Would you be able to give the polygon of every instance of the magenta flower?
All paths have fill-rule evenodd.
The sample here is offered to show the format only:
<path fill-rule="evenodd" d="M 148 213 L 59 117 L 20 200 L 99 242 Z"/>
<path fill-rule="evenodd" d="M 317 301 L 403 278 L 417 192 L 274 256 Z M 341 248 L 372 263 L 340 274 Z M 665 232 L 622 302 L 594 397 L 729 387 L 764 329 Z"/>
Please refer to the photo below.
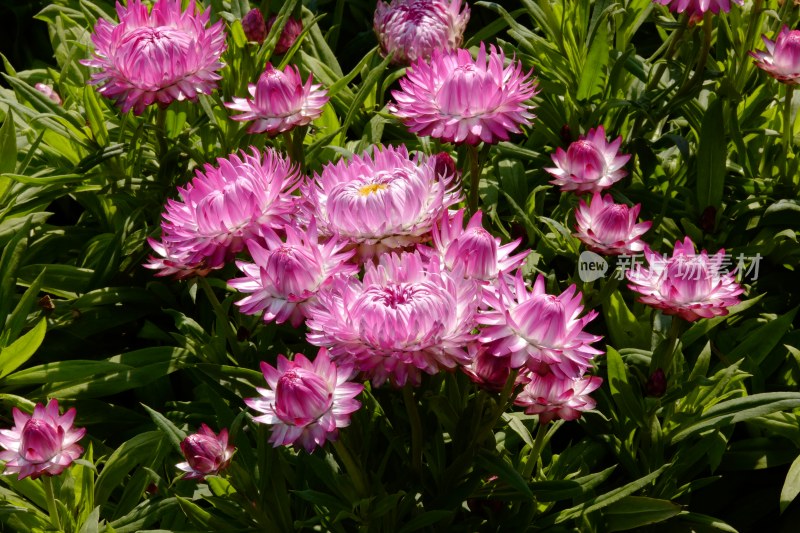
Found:
<path fill-rule="evenodd" d="M 518 271 L 512 288 L 505 283 L 497 283 L 498 290 L 495 294 L 484 290 L 484 301 L 491 309 L 478 315 L 477 322 L 486 326 L 480 334 L 479 341 L 485 344 L 488 351 L 498 357 L 510 356 L 512 368 L 517 368 L 524 365 L 533 371 L 543 373 L 545 368 L 562 378 L 575 378 L 583 374 L 590 365 L 593 358 L 601 352 L 590 345 L 602 338 L 582 330 L 595 317 L 597 312 L 591 311 L 579 319 L 582 310 L 581 295 L 573 284 L 559 296 L 550 295 L 545 292 L 545 281 L 543 275 L 537 278 L 530 293 L 527 289 L 522 274 Z"/>
<path fill-rule="evenodd" d="M 576 193 L 588 192 L 592 193 L 604 190 L 628 174 L 623 168 L 629 159 L 631 155 L 617 153 L 622 141 L 621 136 L 609 144 L 606 140 L 604 127 L 602 125 L 596 128 L 590 129 L 588 133 L 577 141 L 571 143 L 566 152 L 560 148 L 551 156 L 556 167 L 545 168 L 555 179 L 549 183 L 560 186 L 562 192 L 572 191 Z"/>
<path fill-rule="evenodd" d="M 371 156 L 369 150 L 360 156 L 328 165 L 308 183 L 303 195 L 309 199 L 312 213 L 323 236 L 337 235 L 359 247 L 359 253 L 362 258 L 380 254 L 387 250 L 400 248 L 416 244 L 429 234 L 437 218 L 451 206 L 462 199 L 456 174 L 437 174 L 437 160 L 421 155 L 409 156 L 406 146 L 374 148 Z"/>
<path fill-rule="evenodd" d="M 685 237 L 684 242 L 676 242 L 672 257 L 662 256 L 646 247 L 644 252 L 650 268 L 644 269 L 641 264 L 626 273 L 630 283 L 629 288 L 641 294 L 638 301 L 662 310 L 666 315 L 677 315 L 690 322 L 701 318 L 728 315 L 728 307 L 739 302 L 738 296 L 745 290 L 735 281 L 735 273 L 721 273 L 721 267 L 725 257 L 724 250 L 720 249 L 714 256 L 709 257 L 705 249 L 697 256 L 693 243 L 689 237 Z"/>
<path fill-rule="evenodd" d="M 52 101 L 58 105 L 62 105 L 62 101 L 60 97 L 54 90 L 52 86 L 42 83 L 35 83 L 35 89 L 44 95 Z"/>
<path fill-rule="evenodd" d="M 515 405 L 525 407 L 525 414 L 538 415 L 540 423 L 545 424 L 556 418 L 568 421 L 578 419 L 583 412 L 593 409 L 597 403 L 588 394 L 599 388 L 603 381 L 601 377 L 585 376 L 576 379 L 560 377 L 552 373 L 541 374 L 534 372 L 530 374 L 530 381 L 522 389 L 514 401 Z"/>
<path fill-rule="evenodd" d="M 174 274 L 176 270 L 204 270 L 220 268 L 244 247 L 246 239 L 257 237 L 262 228 L 282 228 L 296 209 L 295 197 L 290 194 L 299 184 L 300 173 L 290 162 L 271 149 L 263 153 L 252 147 L 252 156 L 243 151 L 217 160 L 217 167 L 206 164 L 203 171 L 197 169 L 195 178 L 184 187 L 178 189 L 180 200 L 168 200 L 162 223 L 162 244 L 149 239 L 151 247 L 163 257 L 152 257 L 145 267 L 160 271 L 159 276 Z"/>
<path fill-rule="evenodd" d="M 241 22 L 244 33 L 248 41 L 262 44 L 266 38 L 268 32 L 262 12 L 259 8 L 253 8 L 242 18 Z"/>
<path fill-rule="evenodd" d="M 460 46 L 470 13 L 468 5 L 462 5 L 462 0 L 392 0 L 390 4 L 378 1 L 374 17 L 374 29 L 384 55 L 394 53 L 393 62 L 397 64 L 408 64 L 417 60 L 430 58 L 433 50 L 448 51 L 456 49 Z"/>
<path fill-rule="evenodd" d="M 284 26 L 274 49 L 274 53 L 279 54 L 284 54 L 292 47 L 303 30 L 303 26 L 302 21 L 293 17 L 289 17 Z M 277 15 L 273 15 L 268 20 L 266 24 L 266 31 L 269 32 L 277 19 Z"/>
<path fill-rule="evenodd" d="M 228 442 L 228 430 L 223 428 L 217 436 L 206 424 L 202 424 L 198 432 L 187 436 L 180 444 L 181 449 L 186 461 L 175 465 L 178 469 L 188 473 L 184 475 L 184 479 L 196 479 L 202 481 L 206 476 L 218 474 L 228 466 L 235 450 Z"/>
<path fill-rule="evenodd" d="M 577 227 L 577 236 L 590 250 L 607 255 L 631 255 L 644 251 L 645 243 L 639 238 L 650 229 L 652 222 L 648 221 L 640 223 L 636 222 L 641 207 L 640 203 L 632 207 L 622 204 L 615 204 L 610 194 L 603 196 L 595 191 L 589 207 L 582 198 L 575 212 Z"/>
<path fill-rule="evenodd" d="M 762 34 L 762 39 L 766 46 L 766 51 L 751 51 L 750 55 L 755 58 L 755 62 L 757 66 L 779 81 L 793 85 L 800 84 L 800 30 L 790 30 L 788 26 L 783 27 L 774 42 Z"/>
<path fill-rule="evenodd" d="M 726 13 L 730 11 L 732 1 L 742 6 L 743 0 L 652 0 L 659 4 L 668 6 L 670 11 L 680 13 L 685 13 L 693 19 L 700 19 L 705 12 L 710 11 L 716 15 L 721 11 Z"/>
<path fill-rule="evenodd" d="M 448 213 L 444 214 L 431 233 L 435 250 L 420 246 L 420 252 L 427 256 L 441 261 L 447 270 L 453 271 L 461 266 L 466 277 L 482 281 L 491 281 L 496 279 L 501 272 L 514 270 L 524 262 L 530 250 L 511 256 L 513 251 L 520 243 L 522 239 L 517 239 L 509 244 L 501 245 L 501 239 L 493 236 L 482 225 L 482 211 L 477 211 L 468 222 L 466 228 L 462 227 L 466 210 L 462 209 L 452 214 Z"/>
<path fill-rule="evenodd" d="M 330 239 L 324 244 L 318 244 L 316 225 L 313 221 L 306 231 L 286 225 L 286 242 L 282 241 L 274 231 L 267 229 L 263 231 L 264 248 L 257 241 L 247 240 L 247 246 L 255 263 L 237 261 L 236 265 L 244 273 L 244 277 L 230 280 L 228 284 L 239 291 L 250 295 L 237 302 L 243 313 L 252 314 L 264 313 L 263 319 L 267 322 L 274 320 L 279 324 L 289 320 L 293 327 L 299 327 L 306 318 L 305 308 L 321 287 L 330 282 L 333 275 L 342 274 L 347 276 L 356 274 L 359 270 L 357 265 L 347 262 L 354 254 L 355 250 L 343 252 L 344 243 L 336 239 Z"/>
<path fill-rule="evenodd" d="M 149 14 L 146 6 L 139 0 L 130 0 L 126 8 L 117 2 L 118 25 L 103 19 L 98 20 L 91 38 L 95 47 L 94 56 L 80 63 L 100 70 L 93 73 L 90 84 L 97 85 L 99 94 L 114 100 L 124 113 L 132 109 L 138 115 L 155 102 L 165 106 L 175 100 L 196 100 L 199 94 L 211 94 L 221 76 L 217 73 L 224 65 L 219 59 L 226 47 L 223 22 L 219 21 L 209 27 L 210 10 L 196 14 L 193 6 L 182 12 L 180 0 L 157 0 Z"/>
<path fill-rule="evenodd" d="M 520 125 L 529 125 L 534 117 L 530 112 L 533 106 L 528 102 L 536 93 L 536 82 L 531 77 L 532 72 L 524 73 L 520 61 L 513 60 L 508 67 L 504 67 L 505 55 L 492 46 L 488 58 L 482 42 L 477 59 L 473 59 L 468 50 L 460 49 L 447 52 L 438 50 L 433 51 L 429 62 L 421 58 L 412 64 L 404 77 L 399 80 L 401 90 L 392 92 L 397 103 L 387 106 L 408 128 L 411 132 L 421 136 L 429 136 L 449 142 L 477 145 L 482 141 L 491 144 L 509 140 L 509 133 L 521 133 Z"/>
<path fill-rule="evenodd" d="M 485 350 L 479 348 L 469 364 L 461 367 L 462 371 L 475 383 L 486 390 L 493 392 L 500 392 L 503 388 L 511 373 L 511 365 L 510 357 L 498 357 L 491 354 Z"/>
<path fill-rule="evenodd" d="M 0 459 L 6 463 L 2 474 L 18 474 L 19 481 L 29 476 L 34 480 L 43 475 L 58 475 L 83 453 L 83 448 L 77 443 L 85 435 L 86 429 L 73 427 L 76 411 L 73 407 L 59 416 L 58 400 L 51 398 L 46 407 L 40 403 L 36 405 L 31 415 L 22 412 L 15 407 L 12 411 L 15 424 L 13 428 L 0 430 L 0 446 L 5 449 L 0 454 Z"/>
<path fill-rule="evenodd" d="M 273 426 L 269 441 L 276 447 L 282 445 L 301 445 L 309 453 L 329 440 L 337 440 L 338 429 L 350 425 L 350 414 L 359 409 L 361 404 L 355 398 L 364 389 L 363 385 L 349 382 L 353 367 L 346 363 L 335 365 L 331 360 L 327 351 L 322 347 L 312 363 L 300 353 L 291 361 L 282 355 L 278 356 L 277 369 L 262 361 L 261 370 L 270 389 L 258 388 L 260 397 L 243 400 L 249 407 L 263 414 L 254 418 L 255 421 Z"/>
<path fill-rule="evenodd" d="M 328 347 L 334 360 L 354 361 L 356 370 L 363 372 L 377 386 L 388 380 L 399 387 L 406 383 L 419 384 L 422 371 L 431 374 L 469 363 L 471 359 L 466 349 L 468 343 L 473 340 L 474 317 L 479 301 L 477 284 L 464 278 L 460 271 L 453 274 L 441 270 L 436 262 L 426 264 L 418 253 L 382 254 L 378 266 L 368 262 L 363 279 L 339 277 L 318 293 L 316 301 L 308 309 L 308 340 L 311 344 Z"/>
<path fill-rule="evenodd" d="M 256 84 L 249 84 L 248 90 L 252 98 L 233 97 L 233 102 L 225 103 L 226 107 L 243 113 L 230 117 L 237 121 L 254 121 L 247 129 L 248 133 L 267 133 L 272 136 L 299 126 L 307 125 L 321 115 L 323 106 L 328 102 L 327 91 L 317 84 L 312 84 L 312 75 L 303 83 L 297 68 L 288 64 L 283 71 L 274 68 L 268 63 L 266 68 Z"/>

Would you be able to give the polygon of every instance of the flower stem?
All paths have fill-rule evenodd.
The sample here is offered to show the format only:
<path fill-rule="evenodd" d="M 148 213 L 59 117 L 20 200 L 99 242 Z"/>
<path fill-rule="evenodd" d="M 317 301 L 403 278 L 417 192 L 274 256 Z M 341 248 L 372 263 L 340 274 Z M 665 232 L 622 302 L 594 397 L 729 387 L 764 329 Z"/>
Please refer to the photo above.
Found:
<path fill-rule="evenodd" d="M 349 476 L 352 480 L 359 495 L 363 497 L 368 497 L 368 487 L 361 468 L 357 464 L 351 453 L 341 440 L 337 440 L 332 442 L 333 446 L 344 466 Z"/>
<path fill-rule="evenodd" d="M 655 356 L 651 359 L 650 374 L 661 368 L 668 377 L 671 373 L 675 354 L 677 353 L 679 339 L 684 327 L 685 321 L 678 316 L 673 316 L 667 336 L 668 341 L 666 349 L 662 352 L 660 357 Z"/>
<path fill-rule="evenodd" d="M 530 451 L 522 473 L 522 478 L 527 481 L 533 473 L 546 440 L 547 429 L 550 423 L 540 423 L 538 428 L 533 446 Z"/>
<path fill-rule="evenodd" d="M 228 320 L 227 314 L 223 309 L 216 295 L 206 278 L 202 276 L 197 276 L 197 282 L 202 288 L 212 306 L 219 321 L 223 322 L 222 327 L 224 334 L 230 345 L 232 352 L 236 355 L 238 360 L 239 350 L 238 341 L 236 333 Z"/>
<path fill-rule="evenodd" d="M 470 214 L 474 214 L 478 210 L 479 198 L 479 193 L 480 169 L 478 149 L 476 145 L 467 145 L 467 150 L 469 169 L 470 180 L 469 199 L 468 205 Z"/>
<path fill-rule="evenodd" d="M 793 150 L 793 137 L 794 121 L 792 118 L 792 102 L 794 89 L 793 85 L 785 85 L 786 91 L 783 109 L 783 149 L 782 154 L 783 164 L 781 169 L 784 180 L 791 186 L 793 180 L 789 174 L 789 156 Z"/>
<path fill-rule="evenodd" d="M 155 134 L 158 146 L 158 156 L 159 160 L 162 160 L 168 150 L 167 143 L 166 124 L 165 126 L 167 110 L 165 107 L 158 106 L 156 114 Z"/>
<path fill-rule="evenodd" d="M 52 477 L 48 475 L 43 475 L 42 480 L 46 497 L 46 502 L 52 525 L 59 531 L 62 531 L 62 529 L 55 497 L 54 493 Z"/>
<path fill-rule="evenodd" d="M 421 471 L 422 453 L 422 424 L 416 402 L 411 385 L 408 384 L 403 387 L 403 397 L 410 423 L 411 428 L 412 446 L 411 450 L 412 460 L 412 467 L 417 474 Z"/>
<path fill-rule="evenodd" d="M 483 440 L 487 432 L 491 431 L 510 404 L 514 395 L 514 392 L 518 370 L 512 370 L 509 375 L 504 386 L 499 395 L 497 403 L 491 414 L 489 421 L 481 426 L 473 438 L 473 446 Z"/>
<path fill-rule="evenodd" d="M 302 172 L 304 165 L 303 142 L 307 127 L 296 127 L 289 131 L 283 132 L 287 153 L 291 161 L 299 166 Z"/>

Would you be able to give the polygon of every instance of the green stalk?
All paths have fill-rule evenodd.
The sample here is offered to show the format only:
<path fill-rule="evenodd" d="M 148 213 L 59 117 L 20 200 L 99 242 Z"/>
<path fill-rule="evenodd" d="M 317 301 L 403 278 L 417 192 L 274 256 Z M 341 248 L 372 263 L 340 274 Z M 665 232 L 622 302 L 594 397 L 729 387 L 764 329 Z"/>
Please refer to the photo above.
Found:
<path fill-rule="evenodd" d="M 792 118 L 792 100 L 794 89 L 793 85 L 785 85 L 786 91 L 783 109 L 783 151 L 782 156 L 783 164 L 781 170 L 784 181 L 792 186 L 792 178 L 789 174 L 789 156 L 793 151 L 793 137 L 794 121 Z"/>
<path fill-rule="evenodd" d="M 58 512 L 58 510 L 54 493 L 52 477 L 49 475 L 43 475 L 42 480 L 46 497 L 46 502 L 52 525 L 59 531 L 62 531 L 62 528 Z"/>
<path fill-rule="evenodd" d="M 540 423 L 537 432 L 533 446 L 530 451 L 522 473 L 522 478 L 528 481 L 534 472 L 535 465 L 537 464 L 546 439 L 547 429 L 550 423 Z"/>
<path fill-rule="evenodd" d="M 158 156 L 159 160 L 163 159 L 168 149 L 167 144 L 167 138 L 165 122 L 166 120 L 167 109 L 157 105 L 155 131 L 158 148 Z"/>
<path fill-rule="evenodd" d="M 467 145 L 467 156 L 469 167 L 470 182 L 468 206 L 470 214 L 474 214 L 478 210 L 479 198 L 479 184 L 481 168 L 480 167 L 478 149 L 476 145 Z"/>
<path fill-rule="evenodd" d="M 500 393 L 497 403 L 491 414 L 489 421 L 481 426 L 478 431 L 474 434 L 472 442 L 473 446 L 483 439 L 487 432 L 492 430 L 502 415 L 513 401 L 516 379 L 518 375 L 518 370 L 512 370 L 509 375 L 503 388 Z"/>
<path fill-rule="evenodd" d="M 366 481 L 362 469 L 358 467 L 357 463 L 348 449 L 340 440 L 332 441 L 333 446 L 342 462 L 358 493 L 362 497 L 367 497 L 369 493 Z"/>
<path fill-rule="evenodd" d="M 653 373 L 660 367 L 668 377 L 671 373 L 675 354 L 677 350 L 679 339 L 683 331 L 685 321 L 677 315 L 672 317 L 672 321 L 667 335 L 668 341 L 667 348 L 662 355 L 661 361 L 654 357 L 651 360 L 650 372 Z"/>
<path fill-rule="evenodd" d="M 223 321 L 222 328 L 225 336 L 231 346 L 231 349 L 238 360 L 239 352 L 238 340 L 236 333 L 227 318 L 227 314 L 223 309 L 216 295 L 206 278 L 202 276 L 197 276 L 197 282 L 202 288 L 207 298 L 210 302 L 219 320 Z"/>
<path fill-rule="evenodd" d="M 411 452 L 412 458 L 412 468 L 417 473 L 421 473 L 422 451 L 422 426 L 420 417 L 411 385 L 408 384 L 404 386 L 402 393 L 411 428 L 412 444 Z"/>

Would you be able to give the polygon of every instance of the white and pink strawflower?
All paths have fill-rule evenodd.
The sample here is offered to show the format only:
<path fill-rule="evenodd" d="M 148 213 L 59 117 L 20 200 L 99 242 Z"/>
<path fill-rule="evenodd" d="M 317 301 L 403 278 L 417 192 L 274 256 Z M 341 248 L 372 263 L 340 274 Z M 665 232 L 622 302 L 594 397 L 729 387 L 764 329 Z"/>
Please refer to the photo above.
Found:
<path fill-rule="evenodd" d="M 244 399 L 246 405 L 263 415 L 254 417 L 254 421 L 272 426 L 269 442 L 276 446 L 300 445 L 308 452 L 338 438 L 338 429 L 349 425 L 351 414 L 359 409 L 361 404 L 355 398 L 364 389 L 363 385 L 349 381 L 353 367 L 347 363 L 334 364 L 323 347 L 312 362 L 300 353 L 291 360 L 279 354 L 276 368 L 265 362 L 261 362 L 261 369 L 269 389 L 257 388 L 261 397 Z"/>
<path fill-rule="evenodd" d="M 578 419 L 583 412 L 594 409 L 596 401 L 588 395 L 599 388 L 603 382 L 602 378 L 593 376 L 585 376 L 577 378 L 570 378 L 560 377 L 552 373 L 540 374 L 532 371 L 529 376 L 530 380 L 522 389 L 515 399 L 514 404 L 525 408 L 525 413 L 531 415 L 539 415 L 539 423 L 545 424 L 557 418 L 569 421 Z"/>
<path fill-rule="evenodd" d="M 250 154 L 244 151 L 217 160 L 217 166 L 206 164 L 186 186 L 178 189 L 180 199 L 167 201 L 162 223 L 162 244 L 150 238 L 150 245 L 160 257 L 152 257 L 145 267 L 160 271 L 157 275 L 169 275 L 182 265 L 188 270 L 204 270 L 221 268 L 243 249 L 248 238 L 257 238 L 263 228 L 282 228 L 296 211 L 296 200 L 292 193 L 299 185 L 300 175 L 298 169 L 285 158 L 270 148 L 263 152 L 253 148 Z"/>
<path fill-rule="evenodd" d="M 700 20 L 705 12 L 711 12 L 717 15 L 721 11 L 726 13 L 730 11 L 732 2 L 742 5 L 744 0 L 652 0 L 656 3 L 667 6 L 670 11 L 678 13 L 686 13 L 692 20 Z"/>
<path fill-rule="evenodd" d="M 115 101 L 125 113 L 131 109 L 138 115 L 144 112 L 145 108 L 154 103 L 166 105 L 175 100 L 196 100 L 199 94 L 210 94 L 217 86 L 217 81 L 222 77 L 217 73 L 224 65 L 219 58 L 226 48 L 223 22 L 219 21 L 208 27 L 210 10 L 197 14 L 194 2 L 183 12 L 180 0 L 157 0 L 149 13 L 146 5 L 139 0 L 130 0 L 127 5 L 116 4 L 119 24 L 101 18 L 96 24 L 92 36 L 95 49 L 92 58 L 80 62 L 97 70 L 92 74 L 90 83 L 97 86 L 100 94 Z"/>
<path fill-rule="evenodd" d="M 36 479 L 43 475 L 59 475 L 83 453 L 83 448 L 77 443 L 85 435 L 86 429 L 72 427 L 77 411 L 72 407 L 62 415 L 59 414 L 58 400 L 52 398 L 46 406 L 37 403 L 32 414 L 27 414 L 14 407 L 12 411 L 14 422 L 14 428 L 0 430 L 0 446 L 5 450 L 0 453 L 0 461 L 5 462 L 2 474 L 18 474 L 19 480 L 29 477 Z"/>
<path fill-rule="evenodd" d="M 311 214 L 317 221 L 321 236 L 336 235 L 358 247 L 360 258 L 369 258 L 389 250 L 412 246 L 427 238 L 435 222 L 448 208 L 461 200 L 460 184 L 455 174 L 437 173 L 437 159 L 418 154 L 409 155 L 406 146 L 390 147 L 381 148 L 376 147 L 360 156 L 327 165 L 307 183 L 303 196 L 309 199 Z"/>
<path fill-rule="evenodd" d="M 590 129 L 586 135 L 571 143 L 566 152 L 560 146 L 551 157 L 556 166 L 544 169 L 555 178 L 550 183 L 560 186 L 562 192 L 591 193 L 602 191 L 628 175 L 623 168 L 630 158 L 630 154 L 618 154 L 622 141 L 621 135 L 611 143 L 607 142 L 603 125 Z"/>
<path fill-rule="evenodd" d="M 460 267 L 466 277 L 485 282 L 496 280 L 500 273 L 514 270 L 522 264 L 529 253 L 529 249 L 512 256 L 513 250 L 520 244 L 521 238 L 502 246 L 501 239 L 494 236 L 482 226 L 482 211 L 477 211 L 463 227 L 465 210 L 461 209 L 453 213 L 445 213 L 432 230 L 433 248 L 419 247 L 420 252 L 432 259 L 440 261 L 448 271 L 453 271 Z"/>
<path fill-rule="evenodd" d="M 473 345 L 474 351 L 471 362 L 460 369 L 476 384 L 483 389 L 493 392 L 500 392 L 505 385 L 512 371 L 510 357 L 498 357 L 489 353 L 481 346 L 477 346 Z"/>
<path fill-rule="evenodd" d="M 469 7 L 460 0 L 393 0 L 389 3 L 378 1 L 374 16 L 374 29 L 384 55 L 393 54 L 393 62 L 397 64 L 408 64 L 419 59 L 428 59 L 434 50 L 452 51 L 460 46 L 470 13 Z"/>
<path fill-rule="evenodd" d="M 233 279 L 228 282 L 229 286 L 249 295 L 236 303 L 244 314 L 258 314 L 263 312 L 263 320 L 281 323 L 288 321 L 295 327 L 301 326 L 306 317 L 305 309 L 321 287 L 330 282 L 331 278 L 336 275 L 354 276 L 360 268 L 349 261 L 356 250 L 342 251 L 347 244 L 337 239 L 329 239 L 324 245 L 318 242 L 316 224 L 313 220 L 308 228 L 300 229 L 293 226 L 285 226 L 285 241 L 269 228 L 262 231 L 263 246 L 254 240 L 247 240 L 247 246 L 254 263 L 237 261 L 236 265 L 244 273 L 244 277 Z"/>
<path fill-rule="evenodd" d="M 367 263 L 363 279 L 339 277 L 318 293 L 316 301 L 308 308 L 308 340 L 311 344 L 328 347 L 334 360 L 353 361 L 357 370 L 364 373 L 377 387 L 388 380 L 394 385 L 419 384 L 423 373 L 433 374 L 467 364 L 472 360 L 466 347 L 475 337 L 472 331 L 476 325 L 474 319 L 479 301 L 478 285 L 459 272 L 451 273 L 442 270 L 437 262 L 427 263 L 416 253 L 385 254 L 380 257 L 378 265 Z"/>
<path fill-rule="evenodd" d="M 530 100 L 536 93 L 536 82 L 531 72 L 525 73 L 520 61 L 514 60 L 506 67 L 504 53 L 492 46 L 488 55 L 482 42 L 477 56 L 474 60 L 469 51 L 464 49 L 448 51 L 434 50 L 429 61 L 419 59 L 409 67 L 404 77 L 399 80 L 401 90 L 392 92 L 396 103 L 389 104 L 388 109 L 403 122 L 411 132 L 421 136 L 429 136 L 448 142 L 476 145 L 482 142 L 493 144 L 509 140 L 511 133 L 521 133 L 520 125 L 529 125 L 534 117 Z"/>
<path fill-rule="evenodd" d="M 690 322 L 703 318 L 727 315 L 729 306 L 739 303 L 739 296 L 744 290 L 736 281 L 734 272 L 725 273 L 721 271 L 726 252 L 722 249 L 710 257 L 704 249 L 697 255 L 693 242 L 686 236 L 683 242 L 676 242 L 672 257 L 662 256 L 646 247 L 644 252 L 649 268 L 645 268 L 640 264 L 625 274 L 630 282 L 629 288 L 641 294 L 638 301 L 662 310 L 666 315 L 677 315 Z"/>
<path fill-rule="evenodd" d="M 641 203 L 631 207 L 624 204 L 615 204 L 610 193 L 602 196 L 599 192 L 595 192 L 589 206 L 583 199 L 579 200 L 579 205 L 575 212 L 577 236 L 589 249 L 595 252 L 607 255 L 631 255 L 642 252 L 646 244 L 641 240 L 641 236 L 650 229 L 652 222 L 648 221 L 637 223 L 637 219 L 641 208 Z"/>
<path fill-rule="evenodd" d="M 794 85 L 800 84 L 800 30 L 792 30 L 787 26 L 783 26 L 774 42 L 762 34 L 762 39 L 766 47 L 765 51 L 751 51 L 750 54 L 755 60 L 756 65 L 774 78 L 784 83 Z"/>
<path fill-rule="evenodd" d="M 195 479 L 201 481 L 208 475 L 217 475 L 229 465 L 235 449 L 228 441 L 228 430 L 223 428 L 217 436 L 204 422 L 197 433 L 189 435 L 179 444 L 186 461 L 175 465 L 178 469 L 185 472 L 184 479 Z"/>
<path fill-rule="evenodd" d="M 497 292 L 483 291 L 484 302 L 490 308 L 478 315 L 477 322 L 485 326 L 480 333 L 479 341 L 485 344 L 488 352 L 498 357 L 509 357 L 513 368 L 524 366 L 535 372 L 543 372 L 547 369 L 562 378 L 575 378 L 583 374 L 590 365 L 593 358 L 603 352 L 590 345 L 602 338 L 584 331 L 585 326 L 598 315 L 593 310 L 582 317 L 581 293 L 576 293 L 576 288 L 573 284 L 559 296 L 547 294 L 543 275 L 537 278 L 530 292 L 519 270 L 511 286 L 504 282 L 497 283 Z"/>
<path fill-rule="evenodd" d="M 259 78 L 256 84 L 249 84 L 248 88 L 251 98 L 233 97 L 233 102 L 223 104 L 228 108 L 243 113 L 234 115 L 230 119 L 245 122 L 253 121 L 247 128 L 247 133 L 266 133 L 272 136 L 299 126 L 305 126 L 321 116 L 323 107 L 328 101 L 327 91 L 318 84 L 314 84 L 311 74 L 304 84 L 297 68 L 289 64 L 282 70 L 275 69 L 271 64 L 267 64 L 266 68 Z"/>

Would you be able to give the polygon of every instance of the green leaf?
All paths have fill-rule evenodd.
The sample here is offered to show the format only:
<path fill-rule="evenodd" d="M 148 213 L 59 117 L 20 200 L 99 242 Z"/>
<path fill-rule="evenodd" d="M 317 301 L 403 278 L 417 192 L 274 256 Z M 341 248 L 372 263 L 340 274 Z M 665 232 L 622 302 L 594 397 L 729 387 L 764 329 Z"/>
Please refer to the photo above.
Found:
<path fill-rule="evenodd" d="M 11 109 L 9 107 L 2 125 L 0 128 L 0 174 L 14 172 L 16 168 L 17 156 L 16 134 L 13 116 Z"/>
<path fill-rule="evenodd" d="M 95 503 L 102 506 L 108 499 L 115 488 L 120 485 L 133 469 L 148 462 L 152 458 L 154 451 L 164 438 L 162 431 L 152 431 L 138 434 L 118 447 L 110 456 L 97 479 L 95 487 Z"/>
<path fill-rule="evenodd" d="M 726 355 L 730 360 L 735 361 L 746 357 L 745 369 L 757 369 L 759 365 L 770 352 L 777 346 L 787 330 L 792 326 L 798 308 L 797 307 L 775 319 L 768 322 L 754 331 L 749 333 L 747 337 Z"/>
<path fill-rule="evenodd" d="M 764 293 L 755 297 L 730 307 L 728 315 L 715 317 L 698 321 L 681 336 L 681 343 L 685 348 L 702 338 L 714 328 L 721 323 L 727 320 L 732 316 L 745 310 L 751 307 L 760 301 L 764 297 Z"/>
<path fill-rule="evenodd" d="M 780 496 L 780 512 L 783 513 L 800 492 L 800 456 L 798 456 L 791 465 L 785 479 Z"/>
<path fill-rule="evenodd" d="M 229 530 L 230 526 L 229 522 L 213 515 L 196 504 L 189 500 L 178 496 L 177 499 L 181 509 L 191 521 L 201 527 L 206 528 L 207 531 L 224 531 Z"/>
<path fill-rule="evenodd" d="M 678 519 L 683 522 L 688 522 L 694 524 L 698 524 L 702 526 L 727 533 L 739 533 L 737 530 L 725 522 L 717 518 L 698 513 L 684 511 L 678 515 Z M 695 528 L 692 528 L 692 531 L 699 531 Z M 698 530 L 703 532 L 703 529 Z"/>
<path fill-rule="evenodd" d="M 723 101 L 720 97 L 709 104 L 701 125 L 697 157 L 696 197 L 698 210 L 701 211 L 709 206 L 721 207 L 726 171 L 727 145 L 725 138 L 725 125 L 723 115 Z"/>
<path fill-rule="evenodd" d="M 11 308 L 16 291 L 16 283 L 19 266 L 22 261 L 22 257 L 27 247 L 28 240 L 31 224 L 31 217 L 29 216 L 22 227 L 17 234 L 13 236 L 3 251 L 2 256 L 0 256 L 0 323 L 4 324 Z"/>
<path fill-rule="evenodd" d="M 85 86 L 83 93 L 84 106 L 89 125 L 95 139 L 100 146 L 104 146 L 108 144 L 109 137 L 105 122 L 105 118 L 96 94 L 94 86 Z"/>
<path fill-rule="evenodd" d="M 590 46 L 589 51 L 584 63 L 584 68 L 579 78 L 579 83 L 576 96 L 578 100 L 584 100 L 593 96 L 601 92 L 603 83 L 602 78 L 602 74 L 603 68 L 607 65 L 609 58 L 608 31 L 608 25 L 604 19 L 600 23 Z"/>
<path fill-rule="evenodd" d="M 44 338 L 47 327 L 46 323 L 46 319 L 42 318 L 30 331 L 10 344 L 0 350 L 0 378 L 7 376 L 22 365 L 34 354 L 41 344 Z"/>
<path fill-rule="evenodd" d="M 25 292 L 16 307 L 7 320 L 5 328 L 0 336 L 0 347 L 6 346 L 11 341 L 16 338 L 25 326 L 27 321 L 30 310 L 38 296 L 42 283 L 43 271 L 42 273 Z"/>
<path fill-rule="evenodd" d="M 650 349 L 650 338 L 651 332 L 649 324 L 643 324 L 638 321 L 636 316 L 629 310 L 619 290 L 615 291 L 609 294 L 607 299 L 603 302 L 602 306 L 612 343 L 617 346 L 632 347 Z"/>
<path fill-rule="evenodd" d="M 619 353 L 612 346 L 607 346 L 607 353 L 606 360 L 608 376 L 608 382 L 611 392 L 613 400 L 620 410 L 622 415 L 620 418 L 624 421 L 627 417 L 631 419 L 641 428 L 645 428 L 646 424 L 641 400 L 635 395 L 627 379 L 627 368 Z"/>
<path fill-rule="evenodd" d="M 710 408 L 692 425 L 683 424 L 675 429 L 681 429 L 671 437 L 671 443 L 674 444 L 688 437 L 713 429 L 717 429 L 756 417 L 776 412 L 800 407 L 800 393 L 794 392 L 771 392 L 736 398 L 718 403 Z"/>
<path fill-rule="evenodd" d="M 426 527 L 451 517 L 454 513 L 452 511 L 440 510 L 436 510 L 423 513 L 406 523 L 397 533 L 409 533 L 420 530 Z"/>
<path fill-rule="evenodd" d="M 152 409 L 145 404 L 141 404 L 149 414 L 157 426 L 164 432 L 175 449 L 180 453 L 181 451 L 180 444 L 186 437 L 186 432 L 180 429 L 162 414 Z"/>
<path fill-rule="evenodd" d="M 680 506 L 668 500 L 634 496 L 629 496 L 608 507 L 605 513 L 607 521 L 608 531 L 624 531 L 663 521 L 673 517 L 681 512 Z"/>
<path fill-rule="evenodd" d="M 533 494 L 527 483 L 513 466 L 508 463 L 503 459 L 492 454 L 482 453 L 477 456 L 475 461 L 477 465 L 483 468 L 492 474 L 497 475 L 499 479 L 511 486 L 527 498 L 533 498 Z"/>

